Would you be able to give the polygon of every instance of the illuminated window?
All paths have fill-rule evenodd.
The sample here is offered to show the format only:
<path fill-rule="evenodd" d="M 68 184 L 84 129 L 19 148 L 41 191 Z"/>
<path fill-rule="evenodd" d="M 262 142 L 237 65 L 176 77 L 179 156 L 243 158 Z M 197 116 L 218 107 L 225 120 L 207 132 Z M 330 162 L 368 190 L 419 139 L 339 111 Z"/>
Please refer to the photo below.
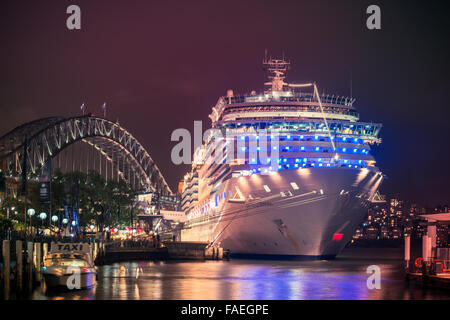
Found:
<path fill-rule="evenodd" d="M 293 189 L 295 190 L 299 190 L 299 189 L 298 185 L 294 182 L 292 182 L 290 183 Z"/>

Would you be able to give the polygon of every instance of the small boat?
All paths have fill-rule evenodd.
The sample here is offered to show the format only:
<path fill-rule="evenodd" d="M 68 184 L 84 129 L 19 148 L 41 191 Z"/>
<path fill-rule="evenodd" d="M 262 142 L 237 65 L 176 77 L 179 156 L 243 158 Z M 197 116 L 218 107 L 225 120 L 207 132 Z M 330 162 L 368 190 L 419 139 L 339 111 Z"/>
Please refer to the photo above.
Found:
<path fill-rule="evenodd" d="M 42 274 L 46 284 L 47 288 L 64 287 L 71 290 L 89 288 L 95 285 L 97 274 L 91 255 L 91 245 L 84 243 L 51 243 L 51 249 L 43 260 Z"/>

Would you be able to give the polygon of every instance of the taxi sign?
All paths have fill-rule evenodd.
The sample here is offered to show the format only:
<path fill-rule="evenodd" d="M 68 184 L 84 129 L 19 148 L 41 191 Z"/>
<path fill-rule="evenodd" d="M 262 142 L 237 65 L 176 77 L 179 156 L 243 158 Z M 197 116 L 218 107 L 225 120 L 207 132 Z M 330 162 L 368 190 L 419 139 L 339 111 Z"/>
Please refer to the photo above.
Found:
<path fill-rule="evenodd" d="M 90 251 L 90 245 L 87 243 L 53 243 L 52 241 L 51 246 L 51 252 L 63 252 L 67 253 L 72 252 L 80 252 L 89 253 Z"/>

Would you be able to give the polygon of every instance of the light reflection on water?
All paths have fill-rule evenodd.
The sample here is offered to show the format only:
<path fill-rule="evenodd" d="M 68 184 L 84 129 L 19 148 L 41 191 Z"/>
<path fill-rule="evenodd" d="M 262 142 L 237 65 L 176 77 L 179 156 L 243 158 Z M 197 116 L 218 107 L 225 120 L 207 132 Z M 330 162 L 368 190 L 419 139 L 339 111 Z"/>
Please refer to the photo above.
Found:
<path fill-rule="evenodd" d="M 408 287 L 402 277 L 401 249 L 351 249 L 344 252 L 339 259 L 331 261 L 269 261 L 247 260 L 217 261 L 134 262 L 117 263 L 98 268 L 98 284 L 89 290 L 62 292 L 51 292 L 39 287 L 32 294 L 32 299 L 86 299 L 127 300 L 140 299 L 144 300 L 165 299 L 242 299 L 246 300 L 289 299 L 299 300 L 306 299 L 376 299 L 450 299 L 450 293 L 439 290 L 426 290 L 412 285 Z M 381 290 L 369 290 L 366 284 L 369 274 L 366 273 L 367 267 L 375 264 L 381 268 Z"/>

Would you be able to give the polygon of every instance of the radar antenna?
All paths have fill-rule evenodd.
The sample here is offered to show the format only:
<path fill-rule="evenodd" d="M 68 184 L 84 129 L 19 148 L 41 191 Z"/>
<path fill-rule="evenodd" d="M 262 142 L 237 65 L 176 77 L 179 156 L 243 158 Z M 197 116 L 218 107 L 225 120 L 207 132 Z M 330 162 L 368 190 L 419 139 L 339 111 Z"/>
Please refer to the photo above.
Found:
<path fill-rule="evenodd" d="M 267 73 L 268 79 L 272 81 L 266 82 L 265 85 L 271 85 L 271 91 L 274 92 L 279 91 L 283 91 L 283 86 L 288 84 L 284 82 L 286 74 L 290 67 L 290 62 L 284 60 L 284 58 L 280 60 L 280 59 L 267 58 L 267 52 L 266 56 L 263 62 L 263 68 Z"/>

